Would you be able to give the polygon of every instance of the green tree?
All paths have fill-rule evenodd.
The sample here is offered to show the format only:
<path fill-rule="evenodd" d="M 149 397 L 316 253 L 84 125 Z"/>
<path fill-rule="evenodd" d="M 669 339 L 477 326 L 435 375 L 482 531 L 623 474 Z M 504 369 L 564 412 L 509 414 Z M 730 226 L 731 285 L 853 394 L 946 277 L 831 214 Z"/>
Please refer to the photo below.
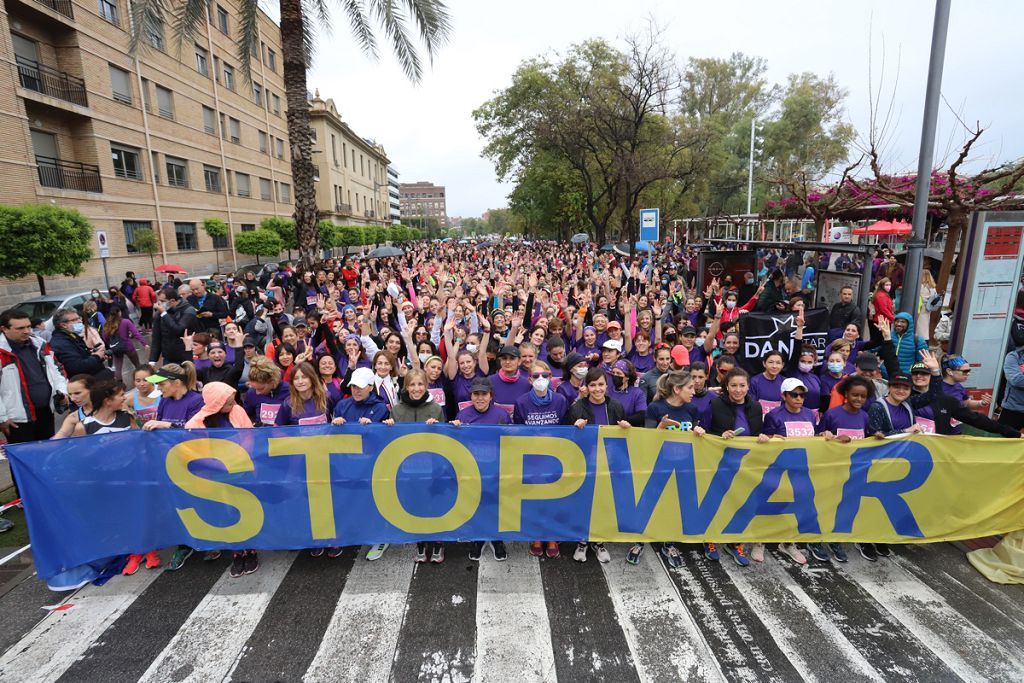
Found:
<path fill-rule="evenodd" d="M 389 240 L 389 232 L 388 228 L 381 226 L 371 226 L 370 228 L 374 234 L 374 244 L 383 244 Z"/>
<path fill-rule="evenodd" d="M 282 250 L 286 250 L 290 261 L 292 259 L 292 249 L 298 249 L 298 241 L 296 228 L 293 220 L 275 216 L 271 216 L 263 219 L 260 224 L 260 228 L 270 230 L 276 233 L 280 239 L 282 244 Z"/>
<path fill-rule="evenodd" d="M 0 207 L 0 242 L 5 246 L 0 251 L 0 271 L 6 279 L 18 279 L 35 273 L 41 294 L 46 294 L 44 276 L 62 275 L 71 277 L 81 274 L 84 264 L 92 257 L 91 244 L 93 237 L 93 228 L 85 217 L 77 211 L 48 204 L 30 204 L 19 207 Z"/>
<path fill-rule="evenodd" d="M 330 12 L 326 0 L 278 0 L 288 134 L 291 152 L 291 169 L 295 207 L 294 217 L 302 266 L 308 270 L 317 259 L 317 209 L 316 204 L 307 83 L 307 71 L 313 60 L 315 27 L 330 28 Z M 379 54 L 372 20 L 376 21 L 409 79 L 418 84 L 422 76 L 423 66 L 410 27 L 415 31 L 429 60 L 450 35 L 449 11 L 442 0 L 337 0 L 348 21 L 356 42 L 364 53 L 376 59 Z M 135 0 L 131 4 L 132 20 L 131 51 L 137 53 L 147 45 L 146 38 L 169 24 L 173 26 L 179 47 L 205 34 L 208 11 L 214 7 L 214 0 Z M 238 58 L 244 78 L 250 79 L 250 54 L 259 54 L 258 0 L 240 0 L 238 4 L 239 21 L 235 36 Z"/>
<path fill-rule="evenodd" d="M 422 239 L 423 235 L 422 231 L 416 227 L 408 227 L 409 238 L 407 239 L 413 240 L 417 240 Z"/>
<path fill-rule="evenodd" d="M 230 228 L 226 222 L 219 218 L 208 218 L 203 221 L 203 228 L 206 233 L 212 240 L 216 257 L 216 267 L 218 272 L 220 271 L 219 254 L 220 249 L 217 246 L 218 240 L 222 238 L 227 238 L 230 233 Z"/>
<path fill-rule="evenodd" d="M 271 229 L 261 228 L 260 229 L 239 233 L 235 239 L 235 248 L 238 253 L 255 256 L 258 264 L 260 263 L 260 256 L 276 256 L 285 249 L 279 234 Z"/>
<path fill-rule="evenodd" d="M 155 256 L 160 250 L 160 245 L 158 237 L 155 231 L 151 229 L 143 229 L 135 231 L 134 236 L 134 240 L 131 245 L 138 253 L 145 253 L 150 256 L 152 269 L 156 273 Z"/>
<path fill-rule="evenodd" d="M 408 230 L 402 224 L 396 224 L 388 228 L 388 237 L 391 242 L 402 242 L 410 239 Z"/>

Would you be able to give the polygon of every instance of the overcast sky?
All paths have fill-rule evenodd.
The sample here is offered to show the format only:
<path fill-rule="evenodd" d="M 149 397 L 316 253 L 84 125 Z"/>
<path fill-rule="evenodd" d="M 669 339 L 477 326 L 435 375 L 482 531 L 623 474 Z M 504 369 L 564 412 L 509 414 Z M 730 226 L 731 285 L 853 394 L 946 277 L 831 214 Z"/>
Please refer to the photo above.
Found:
<path fill-rule="evenodd" d="M 504 207 L 510 187 L 497 182 L 492 163 L 480 156 L 482 145 L 470 113 L 508 83 L 521 61 L 595 36 L 613 40 L 644 26 L 649 16 L 666 29 L 666 41 L 682 63 L 690 57 L 727 57 L 735 50 L 767 59 L 770 80 L 782 83 L 790 72 L 833 73 L 849 92 L 847 115 L 860 132 L 867 129 L 869 98 L 869 43 L 873 44 L 874 79 L 877 88 L 884 46 L 887 98 L 892 92 L 897 69 L 894 136 L 887 150 L 894 170 L 913 169 L 916 165 L 934 7 L 933 1 L 864 0 L 857 2 L 683 2 L 679 0 L 522 0 L 508 4 L 482 0 L 449 0 L 454 34 L 416 87 L 407 80 L 382 40 L 379 62 L 364 57 L 353 42 L 343 17 L 336 11 L 333 35 L 322 40 L 308 86 L 334 98 L 342 117 L 361 135 L 382 143 L 403 181 L 427 180 L 446 186 L 448 215 L 478 216 L 489 208 Z M 1019 32 L 1024 23 L 1024 3 L 1011 0 L 960 0 L 953 3 L 942 92 L 949 104 L 969 124 L 979 121 L 988 128 L 981 141 L 981 164 L 1024 156 L 1024 95 Z M 952 132 L 956 145 L 964 135 L 950 108 L 943 104 L 935 158 L 945 156 Z"/>

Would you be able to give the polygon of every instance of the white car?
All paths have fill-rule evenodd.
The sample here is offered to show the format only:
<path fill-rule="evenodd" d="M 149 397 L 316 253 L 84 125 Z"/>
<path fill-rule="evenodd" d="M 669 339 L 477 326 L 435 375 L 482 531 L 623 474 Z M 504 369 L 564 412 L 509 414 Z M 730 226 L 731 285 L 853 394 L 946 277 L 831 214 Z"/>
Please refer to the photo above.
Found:
<path fill-rule="evenodd" d="M 32 318 L 44 319 L 47 336 L 53 331 L 53 316 L 56 311 L 63 308 L 73 308 L 81 312 L 83 304 L 92 297 L 90 291 L 71 294 L 64 294 L 42 295 L 19 303 L 12 308 L 25 312 Z"/>

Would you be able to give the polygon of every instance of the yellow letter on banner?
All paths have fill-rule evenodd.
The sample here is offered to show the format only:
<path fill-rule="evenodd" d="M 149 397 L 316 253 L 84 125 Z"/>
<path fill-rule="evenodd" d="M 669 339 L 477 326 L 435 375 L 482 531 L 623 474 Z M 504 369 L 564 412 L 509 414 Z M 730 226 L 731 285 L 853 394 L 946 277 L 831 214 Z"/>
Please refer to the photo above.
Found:
<path fill-rule="evenodd" d="M 193 508 L 177 509 L 178 514 L 190 535 L 198 539 L 229 543 L 239 543 L 257 535 L 263 527 L 264 513 L 259 499 L 251 492 L 236 486 L 200 477 L 189 471 L 189 463 L 201 459 L 215 459 L 223 463 L 228 473 L 250 472 L 254 469 L 250 456 L 242 447 L 231 441 L 220 439 L 197 439 L 179 443 L 169 450 L 166 457 L 166 470 L 171 480 L 184 491 L 198 498 L 225 504 L 236 508 L 239 513 L 239 521 L 226 527 L 213 526 L 204 521 Z"/>
<path fill-rule="evenodd" d="M 396 527 L 408 533 L 437 533 L 455 530 L 473 517 L 480 504 L 482 489 L 480 471 L 475 459 L 467 448 L 453 438 L 441 434 L 419 433 L 400 437 L 390 442 L 380 453 L 374 467 L 372 478 L 372 488 L 375 501 L 382 516 Z M 411 514 L 403 507 L 397 493 L 396 481 L 399 468 L 410 455 L 424 452 L 435 453 L 445 458 L 453 466 L 458 484 L 456 499 L 450 510 L 438 517 L 423 517 Z"/>
<path fill-rule="evenodd" d="M 564 498 L 577 491 L 583 483 L 587 475 L 586 459 L 578 445 L 568 439 L 557 437 L 535 437 L 501 436 L 500 443 L 499 513 L 498 532 L 518 532 L 521 528 L 521 509 L 523 500 L 536 500 Z M 527 484 L 523 482 L 524 457 L 529 454 L 555 457 L 561 464 L 562 474 L 556 481 L 540 484 Z"/>
<path fill-rule="evenodd" d="M 332 539 L 336 537 L 330 470 L 330 455 L 335 454 L 362 453 L 362 437 L 355 435 L 325 435 L 321 436 L 268 438 L 268 456 L 297 455 L 305 455 L 307 495 L 311 525 L 311 534 L 313 539 Z"/>

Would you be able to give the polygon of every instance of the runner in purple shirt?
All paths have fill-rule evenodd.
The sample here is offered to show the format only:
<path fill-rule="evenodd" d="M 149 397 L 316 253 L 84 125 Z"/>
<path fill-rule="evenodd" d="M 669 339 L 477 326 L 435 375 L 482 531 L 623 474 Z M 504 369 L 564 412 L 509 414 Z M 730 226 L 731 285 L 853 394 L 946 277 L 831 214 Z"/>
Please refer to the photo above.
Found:
<path fill-rule="evenodd" d="M 521 370 L 519 350 L 515 346 L 507 345 L 500 350 L 499 357 L 500 369 L 491 378 L 495 403 L 506 410 L 511 417 L 517 399 L 532 389 L 529 377 Z"/>
<path fill-rule="evenodd" d="M 460 349 L 461 345 L 458 339 L 453 339 L 453 351 L 449 352 L 445 367 L 445 374 L 452 398 L 456 406 L 456 412 L 470 405 L 470 386 L 476 378 L 485 376 L 486 360 L 486 354 L 480 352 L 479 346 L 474 349 L 475 353 L 467 349 Z"/>
<path fill-rule="evenodd" d="M 850 375 L 838 384 L 836 389 L 844 398 L 844 403 L 825 412 L 818 424 L 818 433 L 829 439 L 835 439 L 844 443 L 863 438 L 868 435 L 868 416 L 865 406 L 874 398 L 874 385 L 872 381 L 859 375 Z"/>
<path fill-rule="evenodd" d="M 204 403 L 201 395 L 195 391 L 195 369 L 191 361 L 180 364 L 165 364 L 154 374 L 147 377 L 147 381 L 157 387 L 162 395 L 157 411 L 156 419 L 145 423 L 142 428 L 147 431 L 169 428 L 180 428 L 202 408 Z"/>
<path fill-rule="evenodd" d="M 274 362 L 264 356 L 258 356 L 250 362 L 249 381 L 249 389 L 243 398 L 243 406 L 254 425 L 261 426 L 272 425 L 276 423 L 276 418 L 281 406 L 289 397 L 289 388 L 286 382 L 281 381 L 281 370 Z"/>
<path fill-rule="evenodd" d="M 805 407 L 806 399 L 809 394 L 806 387 L 799 378 L 787 378 L 782 385 L 782 391 L 783 405 L 772 410 L 766 415 L 758 441 L 762 443 L 767 441 L 771 436 L 778 436 L 791 438 L 815 436 L 816 417 L 812 411 Z"/>
<path fill-rule="evenodd" d="M 773 409 L 779 407 L 782 401 L 781 390 L 783 378 L 781 374 L 784 367 L 784 360 L 781 353 L 773 350 L 768 352 L 763 359 L 764 371 L 750 378 L 749 392 L 751 397 L 760 404 L 765 415 Z"/>
<path fill-rule="evenodd" d="M 627 420 L 634 426 L 644 426 L 644 416 L 647 406 L 646 391 L 636 386 L 637 375 L 631 363 L 625 360 L 618 360 L 611 369 L 611 377 L 612 385 L 607 394 L 622 404 Z"/>
<path fill-rule="evenodd" d="M 651 349 L 651 340 L 647 333 L 643 332 L 638 332 L 632 341 L 633 347 L 627 355 L 627 359 L 633 364 L 637 374 L 641 376 L 654 367 L 654 355 Z"/>
<path fill-rule="evenodd" d="M 581 354 L 574 352 L 567 355 L 563 363 L 563 379 L 555 390 L 566 399 L 567 404 L 571 406 L 578 399 L 580 388 L 589 369 L 588 363 Z"/>
<path fill-rule="evenodd" d="M 702 362 L 698 362 L 689 366 L 688 370 L 694 386 L 694 394 L 691 400 L 691 404 L 694 408 L 698 416 L 703 415 L 708 409 L 711 401 L 717 396 L 719 392 L 710 390 L 707 386 L 708 372 L 708 368 L 706 364 Z"/>
<path fill-rule="evenodd" d="M 563 418 L 568 408 L 568 404 L 564 396 L 551 389 L 551 374 L 550 367 L 544 361 L 535 361 L 530 369 L 531 390 L 517 399 L 513 414 L 513 423 L 534 426 L 561 424 Z"/>
<path fill-rule="evenodd" d="M 303 361 L 294 369 L 289 389 L 289 398 L 281 406 L 276 415 L 275 424 L 279 426 L 325 424 L 329 422 L 328 416 L 333 414 L 334 405 L 329 401 L 325 387 L 311 364 Z"/>

